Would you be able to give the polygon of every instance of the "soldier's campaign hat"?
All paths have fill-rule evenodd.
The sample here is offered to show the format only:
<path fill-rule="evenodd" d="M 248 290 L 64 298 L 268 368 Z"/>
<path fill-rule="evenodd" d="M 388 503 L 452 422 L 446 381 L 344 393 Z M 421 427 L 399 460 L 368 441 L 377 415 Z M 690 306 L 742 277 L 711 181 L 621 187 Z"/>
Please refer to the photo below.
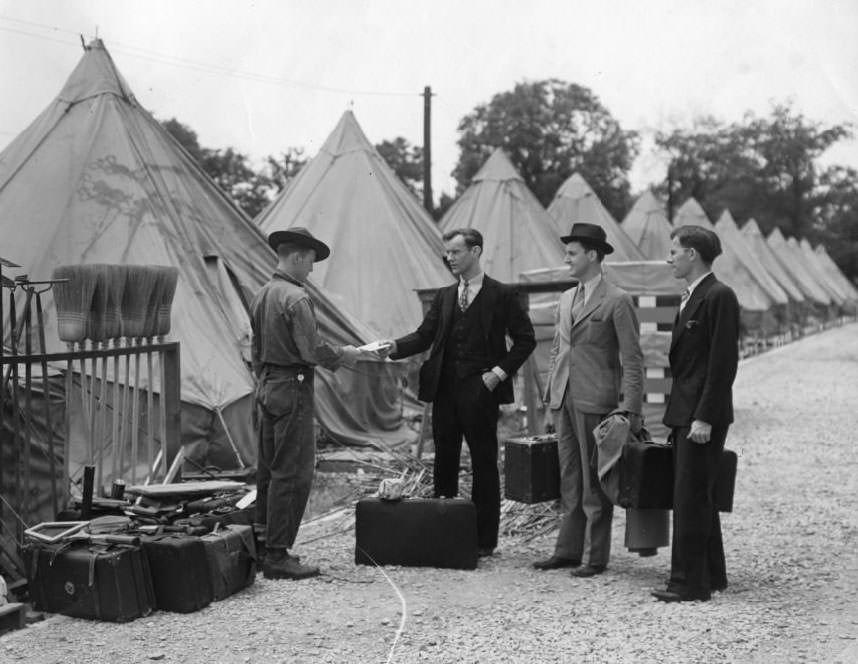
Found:
<path fill-rule="evenodd" d="M 269 244 L 276 252 L 279 245 L 285 243 L 292 243 L 310 249 L 314 249 L 316 254 L 315 261 L 316 262 L 326 259 L 330 254 L 330 248 L 323 242 L 314 237 L 308 229 L 301 227 L 293 227 L 288 230 L 281 230 L 272 232 L 267 239 Z"/>

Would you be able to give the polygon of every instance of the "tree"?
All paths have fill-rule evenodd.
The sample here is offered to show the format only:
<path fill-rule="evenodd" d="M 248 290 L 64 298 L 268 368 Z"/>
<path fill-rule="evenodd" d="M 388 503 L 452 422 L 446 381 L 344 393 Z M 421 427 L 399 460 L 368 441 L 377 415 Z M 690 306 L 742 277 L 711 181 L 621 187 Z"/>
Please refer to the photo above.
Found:
<path fill-rule="evenodd" d="M 563 181 L 576 171 L 582 175 L 614 216 L 621 217 L 629 208 L 631 200 L 627 176 L 638 149 L 638 138 L 635 132 L 625 131 L 601 103 L 596 95 L 586 87 L 553 79 L 518 83 L 512 90 L 495 94 L 489 103 L 480 105 L 462 119 L 458 127 L 460 156 L 453 173 L 460 193 L 468 186 L 472 178 L 495 148 L 503 148 L 527 184 L 542 204 L 547 206 Z"/>
<path fill-rule="evenodd" d="M 261 212 L 297 173 L 307 161 L 302 148 L 289 148 L 278 157 L 268 156 L 260 170 L 255 170 L 251 164 L 248 156 L 231 148 L 219 149 L 212 149 L 201 147 L 195 131 L 173 118 L 160 124 L 177 140 L 188 153 L 214 181 L 249 217 L 253 218 Z"/>
<path fill-rule="evenodd" d="M 423 149 L 419 146 L 412 145 L 404 137 L 397 137 L 392 140 L 385 140 L 375 146 L 376 149 L 399 178 L 416 197 L 421 198 L 423 190 Z"/>

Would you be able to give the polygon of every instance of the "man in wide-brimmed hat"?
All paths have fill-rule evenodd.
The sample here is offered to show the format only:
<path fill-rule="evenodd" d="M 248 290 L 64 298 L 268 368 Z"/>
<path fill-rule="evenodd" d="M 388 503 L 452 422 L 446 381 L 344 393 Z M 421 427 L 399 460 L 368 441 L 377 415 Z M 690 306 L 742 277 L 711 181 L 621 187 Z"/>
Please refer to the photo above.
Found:
<path fill-rule="evenodd" d="M 332 370 L 341 365 L 353 366 L 362 354 L 353 346 L 331 346 L 319 337 L 312 301 L 303 285 L 316 261 L 325 260 L 330 254 L 330 248 L 304 228 L 294 227 L 288 230 L 272 232 L 268 239 L 270 246 L 278 253 L 278 264 L 272 278 L 255 296 L 250 307 L 253 333 L 252 360 L 257 382 L 256 396 L 260 418 L 260 428 L 257 481 L 256 528 L 265 532 L 266 552 L 262 570 L 266 578 L 300 579 L 318 575 L 318 567 L 302 564 L 291 552 L 308 499 L 315 465 L 314 412 L 314 368 L 317 364 Z"/>
<path fill-rule="evenodd" d="M 602 227 L 592 223 L 575 223 L 568 235 L 560 237 L 566 248 L 565 261 L 579 285 L 562 293 L 556 312 L 550 367 L 544 400 L 551 410 L 557 427 L 560 464 L 562 517 L 554 552 L 549 558 L 533 563 L 537 569 L 572 568 L 572 576 L 589 577 L 604 572 L 609 559 L 613 506 L 601 488 L 594 463 L 595 447 L 594 430 L 605 416 L 615 410 L 623 410 L 629 418 L 632 430 L 638 432 L 641 426 L 643 373 L 638 320 L 631 297 L 602 276 L 603 257 L 613 252 Z"/>

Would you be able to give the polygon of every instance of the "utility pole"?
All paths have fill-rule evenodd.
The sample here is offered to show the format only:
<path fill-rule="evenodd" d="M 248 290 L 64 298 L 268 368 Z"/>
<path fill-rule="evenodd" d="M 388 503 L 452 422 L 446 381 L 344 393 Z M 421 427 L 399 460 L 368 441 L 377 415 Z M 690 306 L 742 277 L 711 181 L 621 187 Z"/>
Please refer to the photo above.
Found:
<path fill-rule="evenodd" d="M 424 132 L 423 155 L 423 205 L 430 215 L 434 215 L 434 211 L 432 191 L 431 174 L 431 96 L 432 98 L 431 86 L 425 86 L 422 94 L 424 98 Z"/>

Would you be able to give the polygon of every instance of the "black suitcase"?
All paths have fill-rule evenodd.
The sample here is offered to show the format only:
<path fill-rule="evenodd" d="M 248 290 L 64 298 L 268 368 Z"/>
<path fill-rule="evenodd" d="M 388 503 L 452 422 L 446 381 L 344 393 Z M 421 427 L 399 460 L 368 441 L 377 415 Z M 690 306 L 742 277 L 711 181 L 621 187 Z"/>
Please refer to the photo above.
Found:
<path fill-rule="evenodd" d="M 508 499 L 528 504 L 554 500 L 560 498 L 560 482 L 559 461 L 556 434 L 516 438 L 506 440 L 504 447 L 504 496 Z"/>
<path fill-rule="evenodd" d="M 201 537 L 206 549 L 214 601 L 219 601 L 254 583 L 256 572 L 256 553 L 253 529 L 247 525 L 227 525 Z"/>
<path fill-rule="evenodd" d="M 624 445 L 620 462 L 620 475 L 618 493 L 618 505 L 625 508 L 650 509 L 672 509 L 673 497 L 673 446 L 656 443 L 628 442 Z"/>
<path fill-rule="evenodd" d="M 142 548 L 148 560 L 155 596 L 155 605 L 157 609 L 182 613 L 189 613 L 200 609 L 210 604 L 213 598 L 213 592 L 205 544 L 199 536 L 176 533 L 141 535 Z"/>
<path fill-rule="evenodd" d="M 155 606 L 154 592 L 147 559 L 139 546 L 121 545 L 94 545 L 84 541 L 70 543 L 46 544 L 28 543 L 25 553 L 28 569 L 30 599 L 36 610 L 62 614 L 74 617 L 116 622 L 125 622 L 150 614 Z"/>
<path fill-rule="evenodd" d="M 421 566 L 461 569 L 474 569 L 477 565 L 477 547 L 476 510 L 472 502 L 461 499 L 405 499 L 398 501 L 383 501 L 378 498 L 365 498 L 356 504 L 356 535 L 355 564 Z"/>
<path fill-rule="evenodd" d="M 669 510 L 673 508 L 673 491 L 674 471 L 672 446 L 663 444 L 630 442 L 624 445 L 620 465 L 619 505 L 625 508 L 654 509 L 664 509 Z M 714 502 L 719 512 L 732 512 L 737 463 L 737 456 L 734 451 L 725 449 L 722 454 L 714 489 Z"/>

